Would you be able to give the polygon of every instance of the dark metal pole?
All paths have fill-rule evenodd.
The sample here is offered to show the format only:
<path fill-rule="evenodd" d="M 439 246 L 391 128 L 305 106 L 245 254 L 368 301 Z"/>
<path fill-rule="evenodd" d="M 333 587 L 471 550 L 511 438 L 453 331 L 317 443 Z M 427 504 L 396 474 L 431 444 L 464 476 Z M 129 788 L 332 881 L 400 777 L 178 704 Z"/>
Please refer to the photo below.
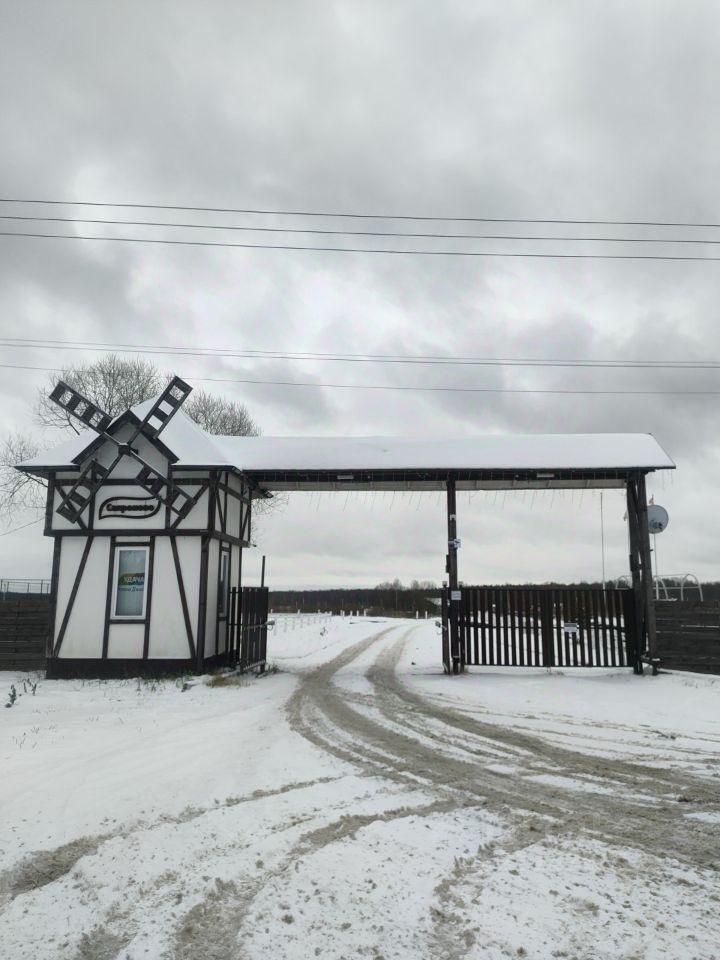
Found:
<path fill-rule="evenodd" d="M 638 506 L 637 481 L 635 477 L 627 479 L 626 483 L 628 528 L 629 532 L 629 559 L 633 596 L 635 647 L 633 654 L 633 667 L 636 674 L 643 673 L 641 654 L 643 647 L 644 621 L 643 612 L 644 606 L 643 602 L 640 563 L 640 532 L 638 518 Z"/>
<path fill-rule="evenodd" d="M 447 565 L 449 597 L 450 652 L 451 656 L 453 673 L 458 674 L 463 668 L 460 649 L 459 632 L 460 593 L 458 585 L 456 490 L 456 479 L 452 477 L 447 479 L 447 516 L 448 542 Z"/>
<path fill-rule="evenodd" d="M 650 538 L 648 523 L 647 510 L 646 479 L 642 473 L 637 481 L 638 499 L 639 543 L 641 559 L 641 572 L 645 630 L 645 638 L 647 645 L 647 654 L 653 669 L 656 674 L 659 661 L 657 655 L 656 628 Z"/>
<path fill-rule="evenodd" d="M 261 581 L 260 586 L 264 588 L 265 582 L 265 571 L 266 559 L 265 555 L 262 556 L 261 573 Z"/>

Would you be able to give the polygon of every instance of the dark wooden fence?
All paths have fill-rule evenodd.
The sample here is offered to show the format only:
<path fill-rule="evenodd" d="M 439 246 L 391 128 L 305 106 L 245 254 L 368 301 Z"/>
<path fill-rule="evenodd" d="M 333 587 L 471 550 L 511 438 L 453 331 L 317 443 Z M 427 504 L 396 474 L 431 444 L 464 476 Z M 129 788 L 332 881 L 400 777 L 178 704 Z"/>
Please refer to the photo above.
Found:
<path fill-rule="evenodd" d="M 456 625 L 461 661 L 464 665 L 546 667 L 624 667 L 635 663 L 635 627 L 632 591 L 624 589 L 521 587 L 475 587 L 463 586 L 460 591 Z M 443 634 L 443 659 L 449 670 L 453 631 L 452 606 L 447 590 L 443 600 L 443 621 L 448 625 Z"/>
<path fill-rule="evenodd" d="M 656 615 L 658 650 L 662 668 L 720 674 L 720 600 L 684 601 L 659 602 L 655 604 Z"/>
<path fill-rule="evenodd" d="M 48 598 L 32 598 L 24 597 L 20 599 L 0 599 L 0 670 L 44 670 L 46 662 L 46 647 L 49 630 L 50 605 Z"/>
<path fill-rule="evenodd" d="M 256 669 L 262 672 L 265 668 L 267 656 L 268 598 L 269 592 L 267 587 L 245 587 L 238 591 L 235 587 L 231 591 L 228 661 L 230 666 L 236 666 L 243 670 Z"/>

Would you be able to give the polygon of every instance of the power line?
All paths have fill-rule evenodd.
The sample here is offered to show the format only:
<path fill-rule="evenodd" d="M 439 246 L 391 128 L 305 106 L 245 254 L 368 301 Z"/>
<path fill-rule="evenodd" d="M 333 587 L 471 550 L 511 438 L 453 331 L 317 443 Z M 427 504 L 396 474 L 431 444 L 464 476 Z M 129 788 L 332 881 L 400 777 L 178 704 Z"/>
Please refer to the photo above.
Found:
<path fill-rule="evenodd" d="M 437 392 L 491 394 L 536 394 L 553 395 L 644 396 L 667 395 L 690 396 L 720 396 L 720 390 L 619 390 L 611 389 L 603 390 L 571 389 L 501 388 L 372 384 L 349 384 L 275 380 L 203 377 L 183 373 L 184 378 L 199 382 L 227 383 L 232 384 L 332 389 L 414 392 Z M 52 368 L 26 365 L 0 364 L 0 369 L 29 370 L 57 373 L 62 371 L 56 367 Z"/>
<path fill-rule="evenodd" d="M 51 223 L 77 223 L 98 225 L 173 228 L 200 230 L 214 230 L 259 233 L 375 237 L 418 239 L 448 239 L 490 241 L 502 240 L 515 241 L 540 241 L 628 243 L 669 244 L 693 244 L 720 245 L 720 239 L 619 237 L 550 235 L 531 235 L 444 233 L 428 233 L 393 231 L 364 231 L 332 229 L 277 227 L 157 221 L 143 221 L 62 217 L 48 217 L 9 215 L 0 215 L 0 220 Z"/>
<path fill-rule="evenodd" d="M 266 216 L 279 216 L 412 221 L 535 224 L 672 227 L 720 228 L 720 223 L 704 223 L 684 221 L 657 221 L 594 219 L 529 218 L 474 217 L 362 213 L 352 212 L 263 209 L 255 208 L 239 208 L 120 202 L 76 201 L 49 199 L 0 198 L 0 203 L 101 207 L 116 207 L 130 209 L 168 210 L 190 212 L 225 213 Z"/>
<path fill-rule="evenodd" d="M 0 236 L 13 237 L 30 237 L 48 239 L 61 239 L 188 246 L 270 250 L 406 255 L 464 257 L 469 258 L 569 259 L 574 260 L 636 260 L 659 261 L 720 261 L 720 257 L 713 257 L 700 255 L 590 254 L 501 252 L 412 249 L 311 246 L 307 245 L 238 243 L 192 240 L 179 240 L 152 238 L 94 236 L 35 233 L 20 231 L 0 231 Z"/>
<path fill-rule="evenodd" d="M 115 352 L 151 355 L 206 357 L 224 359 L 274 359 L 294 361 L 403 364 L 418 365 L 535 367 L 562 368 L 704 370 L 720 369 L 720 361 L 612 360 L 520 358 L 500 358 L 414 357 L 402 356 L 262 350 L 233 350 L 226 348 L 165 346 L 81 341 L 0 337 L 0 346 L 12 349 L 48 349 L 74 351 Z"/>

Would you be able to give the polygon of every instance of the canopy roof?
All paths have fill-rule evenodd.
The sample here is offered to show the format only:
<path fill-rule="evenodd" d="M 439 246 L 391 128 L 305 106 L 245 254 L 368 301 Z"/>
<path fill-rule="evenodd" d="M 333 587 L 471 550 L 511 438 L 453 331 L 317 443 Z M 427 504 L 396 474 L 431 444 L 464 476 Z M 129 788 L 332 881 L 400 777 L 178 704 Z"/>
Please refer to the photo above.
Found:
<path fill-rule="evenodd" d="M 651 434 L 574 434 L 490 435 L 458 438 L 358 437 L 258 437 L 210 436 L 180 410 L 159 437 L 164 447 L 175 459 L 174 470 L 227 467 L 247 475 L 268 489 L 326 489 L 354 487 L 382 489 L 438 489 L 453 475 L 459 488 L 620 486 L 630 473 L 674 468 L 674 463 Z M 41 474 L 54 470 L 75 470 L 99 440 L 94 432 L 88 431 L 17 467 L 22 471 Z M 108 431 L 118 430 L 124 422 L 141 420 L 153 401 L 147 401 L 113 421 Z"/>

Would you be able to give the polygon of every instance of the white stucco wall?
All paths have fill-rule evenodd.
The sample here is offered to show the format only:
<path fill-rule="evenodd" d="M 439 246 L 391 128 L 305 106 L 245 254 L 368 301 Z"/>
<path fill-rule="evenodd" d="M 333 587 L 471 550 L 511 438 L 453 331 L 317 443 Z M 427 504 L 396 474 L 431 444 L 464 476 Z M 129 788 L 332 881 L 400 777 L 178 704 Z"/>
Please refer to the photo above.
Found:
<path fill-rule="evenodd" d="M 93 658 L 101 656 L 103 639 L 109 555 L 109 538 L 96 538 L 92 544 L 78 589 L 59 655 L 65 658 Z M 86 542 L 85 537 L 63 537 L 61 549 L 55 633 L 56 639 L 65 613 L 74 581 Z"/>

